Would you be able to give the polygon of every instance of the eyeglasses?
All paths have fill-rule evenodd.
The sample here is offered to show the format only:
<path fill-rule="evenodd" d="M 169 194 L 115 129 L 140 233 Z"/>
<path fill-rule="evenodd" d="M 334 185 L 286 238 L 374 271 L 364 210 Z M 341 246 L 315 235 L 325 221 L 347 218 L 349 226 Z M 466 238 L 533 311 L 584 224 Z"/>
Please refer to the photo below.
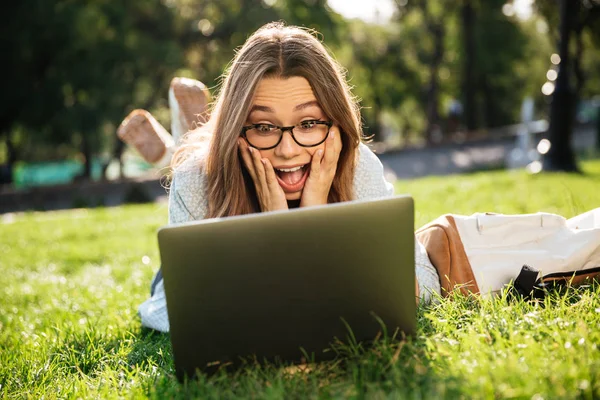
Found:
<path fill-rule="evenodd" d="M 248 142 L 253 147 L 259 150 L 266 150 L 274 148 L 280 144 L 284 131 L 289 131 L 294 141 L 299 145 L 303 147 L 312 147 L 317 146 L 325 141 L 333 123 L 331 122 L 316 120 L 305 120 L 297 125 L 285 127 L 268 124 L 253 124 L 242 128 L 241 134 Z"/>

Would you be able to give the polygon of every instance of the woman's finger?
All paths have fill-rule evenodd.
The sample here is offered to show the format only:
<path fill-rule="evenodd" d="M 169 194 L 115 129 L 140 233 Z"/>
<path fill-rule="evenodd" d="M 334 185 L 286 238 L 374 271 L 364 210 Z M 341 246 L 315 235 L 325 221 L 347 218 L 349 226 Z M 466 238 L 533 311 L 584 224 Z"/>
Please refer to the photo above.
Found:
<path fill-rule="evenodd" d="M 324 162 L 327 166 L 331 166 L 335 161 L 337 164 L 337 158 L 335 152 L 335 146 L 336 134 L 335 129 L 331 129 L 329 133 L 326 141 L 325 150 Z"/>
<path fill-rule="evenodd" d="M 318 149 L 314 154 L 312 158 L 311 165 L 310 175 L 314 176 L 318 176 L 321 170 L 321 168 L 323 157 L 323 153 L 324 155 L 323 149 Z"/>
<path fill-rule="evenodd" d="M 267 185 L 272 193 L 277 193 L 280 186 L 277 180 L 276 174 L 272 165 L 267 158 L 263 158 L 262 161 L 264 166 Z"/>
<path fill-rule="evenodd" d="M 256 179 L 256 174 L 254 166 L 249 149 L 248 145 L 245 140 L 240 138 L 238 141 L 238 147 L 242 157 L 242 159 L 251 177 L 254 182 Z"/>
<path fill-rule="evenodd" d="M 267 196 L 268 210 L 278 210 L 287 209 L 288 207 L 284 191 L 279 184 L 276 174 L 272 165 L 269 159 L 263 157 L 262 162 L 264 166 L 267 183 L 268 186 L 264 189 L 268 190 Z"/>
<path fill-rule="evenodd" d="M 258 150 L 249 146 L 249 152 L 250 152 L 254 167 L 257 178 L 255 181 L 255 185 L 260 185 L 264 187 L 266 186 L 265 169 L 263 164 Z"/>

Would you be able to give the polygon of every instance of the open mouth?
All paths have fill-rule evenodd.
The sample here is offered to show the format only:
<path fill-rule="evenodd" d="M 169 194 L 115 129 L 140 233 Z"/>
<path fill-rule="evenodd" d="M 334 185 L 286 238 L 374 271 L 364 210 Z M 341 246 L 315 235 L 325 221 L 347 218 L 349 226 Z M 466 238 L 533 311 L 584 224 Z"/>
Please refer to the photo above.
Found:
<path fill-rule="evenodd" d="M 307 164 L 298 166 L 285 168 L 275 168 L 275 170 L 279 184 L 286 193 L 292 193 L 300 191 L 303 187 L 307 178 L 310 167 L 309 163 Z"/>

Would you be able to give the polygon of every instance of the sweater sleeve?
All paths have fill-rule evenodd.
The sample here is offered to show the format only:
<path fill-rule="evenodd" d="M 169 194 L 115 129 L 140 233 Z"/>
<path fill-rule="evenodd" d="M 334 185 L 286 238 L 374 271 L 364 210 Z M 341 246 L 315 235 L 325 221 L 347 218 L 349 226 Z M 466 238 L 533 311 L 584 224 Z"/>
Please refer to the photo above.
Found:
<path fill-rule="evenodd" d="M 174 224 L 203 219 L 206 213 L 207 205 L 205 187 L 205 176 L 201 170 L 202 155 L 195 154 L 174 171 L 169 194 L 169 224 Z M 139 306 L 138 311 L 143 326 L 163 332 L 169 332 L 169 324 L 166 300 L 162 276 L 159 271 L 155 279 L 156 283 L 151 297 Z"/>
<path fill-rule="evenodd" d="M 359 144 L 358 158 L 355 172 L 354 183 L 354 191 L 356 200 L 365 200 L 392 196 L 394 193 L 394 186 L 386 180 L 383 167 L 379 159 L 364 143 Z"/>
<path fill-rule="evenodd" d="M 203 156 L 199 154 L 195 154 L 187 160 L 179 167 L 174 172 L 169 195 L 169 224 L 175 224 L 204 219 L 208 206 L 206 196 L 205 175 L 202 169 Z"/>
<path fill-rule="evenodd" d="M 415 274 L 419 288 L 419 296 L 422 301 L 429 302 L 436 299 L 434 294 L 438 295 L 441 293 L 440 280 L 437 271 L 431 262 L 424 246 L 418 240 L 415 235 Z"/>

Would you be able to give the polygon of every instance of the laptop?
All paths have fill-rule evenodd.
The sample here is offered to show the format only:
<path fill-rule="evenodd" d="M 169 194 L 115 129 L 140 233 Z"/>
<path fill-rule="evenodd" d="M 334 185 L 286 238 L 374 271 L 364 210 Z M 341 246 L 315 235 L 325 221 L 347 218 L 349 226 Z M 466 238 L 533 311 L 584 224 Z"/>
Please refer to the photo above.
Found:
<path fill-rule="evenodd" d="M 238 365 L 245 360 L 292 363 L 330 359 L 336 355 L 330 349 L 336 338 L 347 344 L 352 336 L 359 342 L 372 340 L 385 328 L 390 336 L 396 331 L 412 336 L 416 328 L 414 253 L 414 203 L 410 196 L 398 196 L 370 201 L 354 201 L 323 206 L 205 220 L 164 227 L 159 230 L 158 236 L 176 374 L 180 380 L 193 376 L 199 371 L 208 373 L 224 365 Z"/>

